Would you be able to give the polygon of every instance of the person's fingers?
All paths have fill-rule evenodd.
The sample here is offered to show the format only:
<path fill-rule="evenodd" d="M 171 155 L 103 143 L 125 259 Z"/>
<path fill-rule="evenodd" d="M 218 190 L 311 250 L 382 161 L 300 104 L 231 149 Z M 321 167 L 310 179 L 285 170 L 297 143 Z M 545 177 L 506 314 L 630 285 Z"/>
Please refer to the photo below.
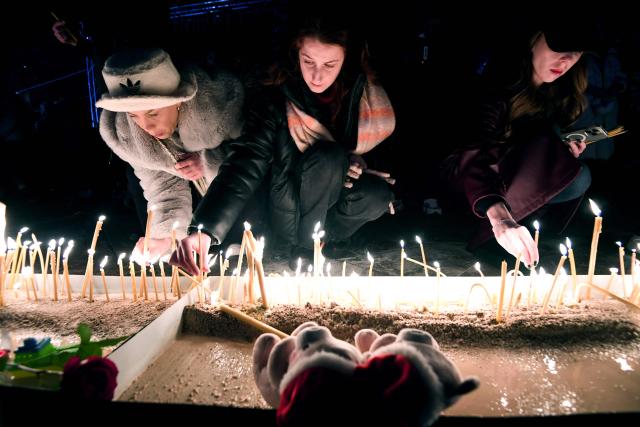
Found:
<path fill-rule="evenodd" d="M 393 185 L 395 185 L 396 181 L 396 179 L 392 178 L 385 178 L 385 180 L 388 184 Z"/>
<path fill-rule="evenodd" d="M 359 179 L 360 175 L 350 170 L 348 171 L 347 172 L 347 176 L 353 179 Z"/>
<path fill-rule="evenodd" d="M 363 171 L 361 167 L 359 165 L 355 164 L 351 164 L 348 170 L 358 175 L 361 175 Z"/>
<path fill-rule="evenodd" d="M 192 275 L 198 275 L 199 271 L 196 261 L 193 256 L 192 246 L 190 245 L 181 244 L 179 248 L 179 261 L 180 259 L 179 266 L 182 266 L 184 270 L 188 273 Z"/>
<path fill-rule="evenodd" d="M 344 186 L 346 188 L 351 188 L 353 187 L 353 183 L 349 181 L 345 181 Z"/>

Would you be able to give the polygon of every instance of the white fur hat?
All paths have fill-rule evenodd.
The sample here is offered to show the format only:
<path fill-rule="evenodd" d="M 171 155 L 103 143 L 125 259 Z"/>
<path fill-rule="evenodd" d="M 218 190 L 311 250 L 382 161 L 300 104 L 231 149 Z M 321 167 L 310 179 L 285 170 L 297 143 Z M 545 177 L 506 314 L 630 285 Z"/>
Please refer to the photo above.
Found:
<path fill-rule="evenodd" d="M 196 95 L 197 87 L 193 76 L 183 76 L 177 71 L 168 54 L 163 49 L 140 49 L 121 52 L 108 57 L 102 71 L 109 93 L 103 95 L 96 105 L 97 107 L 116 112 L 141 111 L 165 107 L 192 99 Z"/>

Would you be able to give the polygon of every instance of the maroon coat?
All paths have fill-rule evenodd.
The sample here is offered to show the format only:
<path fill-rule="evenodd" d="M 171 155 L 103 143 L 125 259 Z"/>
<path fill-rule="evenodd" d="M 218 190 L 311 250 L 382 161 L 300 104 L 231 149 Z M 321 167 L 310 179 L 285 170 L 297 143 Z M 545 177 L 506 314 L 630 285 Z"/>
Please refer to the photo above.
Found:
<path fill-rule="evenodd" d="M 483 199 L 502 200 L 508 208 L 516 221 L 521 220 L 539 209 L 569 185 L 579 174 L 581 166 L 555 132 L 549 121 L 541 116 L 520 118 L 512 123 L 508 123 L 508 98 L 494 99 L 482 105 L 479 116 L 480 120 L 475 134 L 480 141 L 473 146 L 458 150 L 447 160 L 449 181 L 455 190 L 463 194 L 475 214 L 481 218 L 486 218 L 485 213 L 477 208 Z M 489 220 L 484 220 L 480 231 L 469 244 L 471 250 L 493 236 Z M 506 137 L 508 127 L 512 131 Z"/>

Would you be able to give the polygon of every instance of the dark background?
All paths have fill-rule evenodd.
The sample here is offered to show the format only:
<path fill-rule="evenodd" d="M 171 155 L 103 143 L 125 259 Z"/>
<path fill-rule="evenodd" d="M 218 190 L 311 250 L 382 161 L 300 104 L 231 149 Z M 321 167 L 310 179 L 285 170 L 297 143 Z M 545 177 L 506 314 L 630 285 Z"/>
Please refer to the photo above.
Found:
<path fill-rule="evenodd" d="M 117 49 L 133 46 L 160 46 L 168 51 L 176 63 L 195 62 L 206 68 L 225 67 L 238 74 L 248 85 L 271 63 L 286 53 L 287 39 L 300 14 L 320 5 L 316 2 L 275 0 L 213 1 L 208 2 L 164 1 L 142 4 L 117 0 L 88 5 L 51 2 L 47 5 L 14 4 L 5 10 L 2 31 L 4 56 L 0 82 L 0 200 L 8 205 L 8 236 L 25 224 L 37 229 L 46 237 L 52 227 L 78 227 L 90 234 L 98 214 L 130 216 L 123 231 L 132 238 L 141 234 L 131 203 L 128 199 L 122 162 L 110 152 L 91 123 L 85 66 L 86 54 L 96 61 L 98 91 L 102 90 L 100 68 L 105 58 Z M 399 180 L 394 191 L 407 212 L 421 215 L 422 201 L 429 197 L 441 198 L 442 189 L 437 180 L 439 162 L 456 147 L 473 141 L 473 136 L 464 133 L 465 109 L 471 101 L 485 69 L 496 57 L 508 55 L 521 35 L 544 15 L 556 14 L 578 31 L 592 31 L 594 20 L 600 22 L 609 41 L 617 46 L 629 85 L 621 97 L 620 121 L 630 132 L 616 140 L 616 151 L 610 160 L 591 164 L 594 181 L 589 195 L 599 196 L 606 215 L 616 211 L 616 222 L 625 223 L 618 238 L 640 233 L 635 207 L 638 192 L 638 119 L 640 115 L 640 32 L 630 11 L 608 1 L 605 10 L 550 6 L 546 10 L 533 3 L 505 9 L 503 5 L 482 3 L 471 7 L 446 2 L 345 2 L 337 6 L 338 13 L 346 15 L 368 40 L 373 63 L 397 113 L 397 128 L 391 142 L 385 146 L 393 175 Z M 50 11 L 66 21 L 76 34 L 90 37 L 91 43 L 76 48 L 58 43 L 52 33 L 53 18 Z"/>

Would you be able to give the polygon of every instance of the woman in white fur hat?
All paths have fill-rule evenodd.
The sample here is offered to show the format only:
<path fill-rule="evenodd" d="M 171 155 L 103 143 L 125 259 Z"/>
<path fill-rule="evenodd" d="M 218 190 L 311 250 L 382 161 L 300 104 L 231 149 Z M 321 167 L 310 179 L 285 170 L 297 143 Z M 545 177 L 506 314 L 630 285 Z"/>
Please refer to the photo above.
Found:
<path fill-rule="evenodd" d="M 236 77 L 221 71 L 211 75 L 194 66 L 178 71 L 165 51 L 158 49 L 138 49 L 117 53 L 108 58 L 102 71 L 108 90 L 95 105 L 103 109 L 100 122 L 100 134 L 114 153 L 130 164 L 139 180 L 149 207 L 154 209 L 147 259 L 155 259 L 170 251 L 173 223 L 178 222 L 176 233 L 179 238 L 184 237 L 192 215 L 192 185 L 202 196 L 217 173 L 223 157 L 220 146 L 222 141 L 239 136 L 241 128 L 241 111 L 244 95 L 243 87 Z M 134 255 L 142 255 L 142 237 L 134 250 Z"/>

